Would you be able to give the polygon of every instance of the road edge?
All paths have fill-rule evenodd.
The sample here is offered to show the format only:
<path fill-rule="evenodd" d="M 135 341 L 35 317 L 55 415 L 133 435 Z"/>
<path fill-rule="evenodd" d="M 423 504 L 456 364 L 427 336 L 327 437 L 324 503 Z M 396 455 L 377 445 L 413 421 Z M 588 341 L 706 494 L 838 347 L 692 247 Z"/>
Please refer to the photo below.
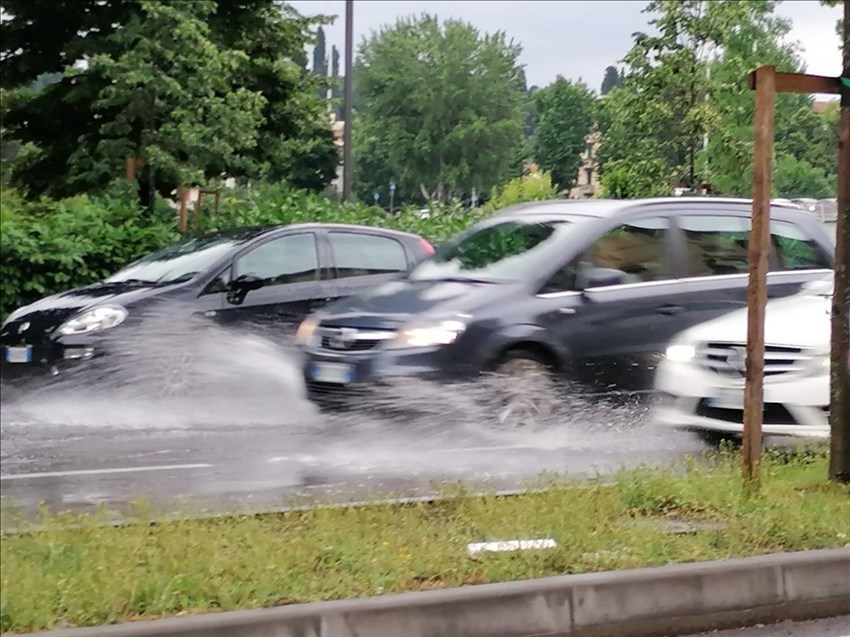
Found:
<path fill-rule="evenodd" d="M 696 632 L 792 619 L 799 620 L 850 614 L 850 547 L 776 554 L 620 571 L 581 574 L 366 598 L 310 603 L 264 609 L 232 611 L 85 628 L 64 629 L 34 633 L 27 636 L 74 637 L 319 637 L 655 637 L 686 632 Z"/>

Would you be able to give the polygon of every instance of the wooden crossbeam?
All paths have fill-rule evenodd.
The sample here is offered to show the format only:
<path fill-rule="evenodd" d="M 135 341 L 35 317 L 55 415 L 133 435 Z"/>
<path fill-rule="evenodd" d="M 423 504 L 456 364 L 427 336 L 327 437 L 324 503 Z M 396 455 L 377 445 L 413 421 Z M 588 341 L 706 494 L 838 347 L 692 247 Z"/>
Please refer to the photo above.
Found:
<path fill-rule="evenodd" d="M 840 94 L 840 78 L 797 73 L 775 72 L 775 92 L 780 93 L 819 94 Z M 756 90 L 756 70 L 748 75 L 748 85 L 751 90 Z"/>

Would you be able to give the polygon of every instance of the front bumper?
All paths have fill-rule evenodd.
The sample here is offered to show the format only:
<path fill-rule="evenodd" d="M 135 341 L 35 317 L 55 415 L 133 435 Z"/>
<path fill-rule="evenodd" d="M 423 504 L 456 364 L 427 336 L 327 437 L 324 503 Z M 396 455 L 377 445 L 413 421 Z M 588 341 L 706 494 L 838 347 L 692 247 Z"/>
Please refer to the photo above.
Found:
<path fill-rule="evenodd" d="M 660 402 L 655 411 L 655 420 L 659 425 L 686 430 L 696 430 L 738 435 L 743 434 L 743 379 L 729 379 L 689 363 L 676 363 L 665 359 L 657 369 L 655 388 L 660 395 Z M 797 375 L 766 377 L 764 384 L 764 405 L 762 434 L 772 436 L 787 436 L 807 438 L 825 438 L 829 436 L 828 408 L 829 402 L 829 377 L 825 374 L 807 376 Z M 724 395 L 737 397 L 732 400 L 718 398 Z"/>
<path fill-rule="evenodd" d="M 302 348 L 302 370 L 309 397 L 316 402 L 346 402 L 354 398 L 361 399 L 377 397 L 381 390 L 408 381 L 418 381 L 438 383 L 467 380 L 475 376 L 471 365 L 457 364 L 448 346 L 429 348 L 401 349 L 376 349 L 365 352 L 349 353 L 334 352 L 319 348 Z"/>
<path fill-rule="evenodd" d="M 98 347 L 90 339 L 76 338 L 49 339 L 34 342 L 5 338 L 0 345 L 0 377 L 5 384 L 26 384 L 35 380 L 58 375 L 76 369 L 103 354 L 102 349 Z"/>

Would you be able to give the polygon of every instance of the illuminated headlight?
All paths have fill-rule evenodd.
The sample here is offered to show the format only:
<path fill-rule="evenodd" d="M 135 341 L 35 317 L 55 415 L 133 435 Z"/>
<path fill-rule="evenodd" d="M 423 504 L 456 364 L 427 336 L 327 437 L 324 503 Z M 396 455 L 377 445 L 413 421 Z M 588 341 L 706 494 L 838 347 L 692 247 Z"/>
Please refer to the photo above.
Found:
<path fill-rule="evenodd" d="M 308 316 L 299 326 L 296 333 L 295 340 L 296 345 L 305 346 L 316 346 L 318 338 L 318 329 L 320 321 L 319 317 L 315 316 Z"/>
<path fill-rule="evenodd" d="M 389 345 L 392 349 L 415 348 L 422 348 L 448 345 L 454 342 L 466 329 L 469 316 L 460 314 L 449 318 L 432 320 L 416 321 L 404 326 Z"/>
<path fill-rule="evenodd" d="M 128 314 L 127 309 L 117 306 L 101 306 L 84 311 L 62 324 L 58 330 L 61 335 L 83 335 L 115 327 L 123 322 Z"/>
<path fill-rule="evenodd" d="M 696 349 L 693 345 L 682 343 L 673 343 L 666 350 L 666 359 L 672 362 L 684 363 L 693 360 L 696 355 Z"/>

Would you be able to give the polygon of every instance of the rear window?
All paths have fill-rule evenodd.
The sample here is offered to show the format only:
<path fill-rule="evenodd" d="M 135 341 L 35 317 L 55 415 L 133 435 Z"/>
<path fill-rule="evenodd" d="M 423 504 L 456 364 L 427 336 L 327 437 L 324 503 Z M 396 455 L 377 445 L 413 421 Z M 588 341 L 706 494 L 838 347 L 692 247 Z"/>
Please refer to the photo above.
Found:
<path fill-rule="evenodd" d="M 330 232 L 329 237 L 338 279 L 359 276 L 404 272 L 409 268 L 404 249 L 400 242 L 393 239 L 369 234 L 350 232 Z"/>
<path fill-rule="evenodd" d="M 778 270 L 791 270 L 824 269 L 831 268 L 829 258 L 818 244 L 804 233 L 801 228 L 792 223 L 777 221 L 771 221 L 771 237 L 777 257 Z"/>

